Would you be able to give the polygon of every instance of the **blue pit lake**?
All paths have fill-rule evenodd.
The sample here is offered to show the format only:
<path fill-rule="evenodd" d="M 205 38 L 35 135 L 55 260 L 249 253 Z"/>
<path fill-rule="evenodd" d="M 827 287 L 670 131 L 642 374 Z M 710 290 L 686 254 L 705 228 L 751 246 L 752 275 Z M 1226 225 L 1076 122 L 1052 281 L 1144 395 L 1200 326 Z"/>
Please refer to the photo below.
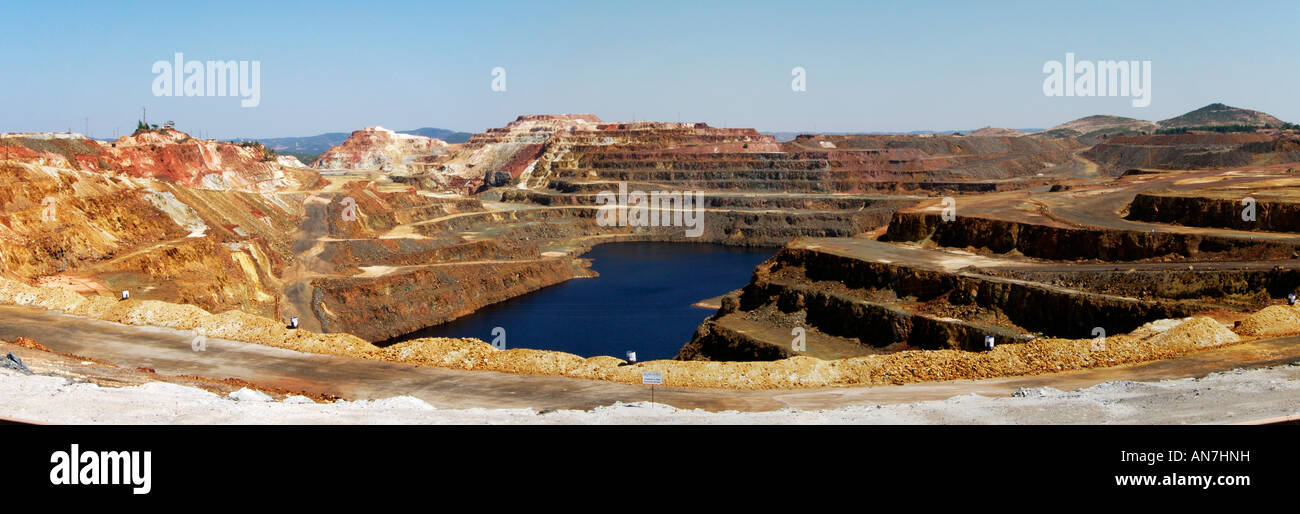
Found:
<path fill-rule="evenodd" d="M 470 315 L 389 341 L 394 342 L 422 337 L 475 337 L 492 343 L 497 326 L 505 330 L 505 348 L 525 348 L 563 351 L 586 357 L 605 355 L 624 358 L 627 351 L 636 351 L 638 361 L 672 358 L 684 343 L 689 342 L 697 327 L 716 311 L 691 305 L 745 286 L 756 266 L 778 251 L 774 248 L 740 248 L 714 244 L 629 242 L 601 244 L 585 254 L 600 277 L 575 279 L 485 307 Z"/>

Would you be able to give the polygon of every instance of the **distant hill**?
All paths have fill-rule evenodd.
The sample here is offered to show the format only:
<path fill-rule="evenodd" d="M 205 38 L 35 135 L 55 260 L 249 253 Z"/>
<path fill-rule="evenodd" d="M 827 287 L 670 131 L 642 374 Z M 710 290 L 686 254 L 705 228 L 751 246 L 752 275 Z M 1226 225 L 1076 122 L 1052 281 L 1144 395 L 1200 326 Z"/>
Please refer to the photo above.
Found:
<path fill-rule="evenodd" d="M 1055 126 L 1037 134 L 1040 137 L 1071 137 L 1076 138 L 1088 144 L 1110 136 L 1126 134 L 1151 133 L 1158 129 L 1158 124 L 1154 122 L 1123 117 L 1106 115 L 1092 115 Z"/>
<path fill-rule="evenodd" d="M 1093 144 L 1112 136 L 1130 134 L 1152 134 L 1183 129 L 1213 129 L 1217 127 L 1220 132 L 1252 131 L 1256 128 L 1281 128 L 1287 126 L 1285 122 L 1263 112 L 1233 107 L 1220 103 L 1214 103 L 1185 114 L 1158 122 L 1108 115 L 1089 116 L 1061 124 L 1035 135 L 1041 137 L 1073 137 L 1087 144 Z"/>
<path fill-rule="evenodd" d="M 313 136 L 297 137 L 265 138 L 256 140 L 265 146 L 282 154 L 292 155 L 305 162 L 311 162 L 317 157 L 331 148 L 340 144 L 350 136 L 351 132 L 332 132 Z M 464 132 L 454 131 L 446 129 L 427 127 L 396 132 L 435 138 L 448 143 L 462 143 L 468 140 L 472 134 Z"/>
<path fill-rule="evenodd" d="M 1233 107 L 1220 103 L 1214 103 L 1182 115 L 1159 122 L 1160 128 L 1165 129 L 1227 126 L 1236 126 L 1274 128 L 1281 128 L 1285 123 L 1274 116 L 1258 111 Z"/>
<path fill-rule="evenodd" d="M 1027 133 L 1023 131 L 1014 129 L 987 126 L 965 134 L 971 136 L 996 137 L 1014 137 L 1026 135 Z"/>

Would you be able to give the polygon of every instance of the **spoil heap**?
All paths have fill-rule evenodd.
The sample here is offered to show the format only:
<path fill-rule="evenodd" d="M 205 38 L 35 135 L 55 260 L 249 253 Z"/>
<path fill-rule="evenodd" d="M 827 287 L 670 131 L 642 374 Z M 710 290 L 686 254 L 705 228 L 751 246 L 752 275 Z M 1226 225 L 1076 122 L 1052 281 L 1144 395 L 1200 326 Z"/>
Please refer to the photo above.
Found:
<path fill-rule="evenodd" d="M 1192 133 L 1186 134 L 1130 135 L 1110 138 L 1086 151 L 1081 155 L 1099 164 L 1104 174 L 1115 175 L 1136 168 L 1165 169 L 1172 170 L 1258 166 L 1291 162 L 1300 159 L 1300 143 L 1293 136 L 1258 133 Z"/>

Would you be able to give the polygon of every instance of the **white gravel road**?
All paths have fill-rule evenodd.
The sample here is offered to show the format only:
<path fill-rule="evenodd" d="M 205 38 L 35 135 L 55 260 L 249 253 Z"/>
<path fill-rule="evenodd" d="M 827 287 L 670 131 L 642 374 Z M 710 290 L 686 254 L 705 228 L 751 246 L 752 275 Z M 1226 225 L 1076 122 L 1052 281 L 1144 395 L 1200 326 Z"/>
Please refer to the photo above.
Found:
<path fill-rule="evenodd" d="M 0 417 L 61 424 L 1058 424 L 1065 423 L 1108 424 L 1234 423 L 1300 413 L 1300 364 L 1259 369 L 1224 372 L 1197 379 L 1183 379 L 1149 383 L 1109 382 L 1069 393 L 1049 388 L 1022 390 L 1008 397 L 959 396 L 940 401 L 878 405 L 855 405 L 830 410 L 753 412 L 685 410 L 647 402 L 613 404 L 588 411 L 568 410 L 538 412 L 531 409 L 439 409 L 419 399 L 406 396 L 369 401 L 317 403 L 299 396 L 276 402 L 255 391 L 242 390 L 232 395 L 242 399 L 220 396 L 201 389 L 165 383 L 113 388 L 53 376 L 27 375 L 0 368 Z"/>

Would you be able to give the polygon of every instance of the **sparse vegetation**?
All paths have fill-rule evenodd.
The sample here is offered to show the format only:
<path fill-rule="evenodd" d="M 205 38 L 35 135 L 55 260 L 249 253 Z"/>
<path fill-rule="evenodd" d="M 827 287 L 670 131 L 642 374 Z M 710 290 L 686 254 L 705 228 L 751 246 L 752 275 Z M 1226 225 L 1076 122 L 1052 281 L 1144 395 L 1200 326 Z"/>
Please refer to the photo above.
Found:
<path fill-rule="evenodd" d="M 137 127 L 132 134 L 133 137 L 139 135 L 143 133 L 152 132 L 159 130 L 158 125 L 154 124 L 148 124 L 142 120 L 137 121 Z"/>
<path fill-rule="evenodd" d="M 1185 134 L 1197 131 L 1204 131 L 1220 133 L 1225 133 L 1254 132 L 1260 129 L 1267 128 L 1262 126 L 1242 125 L 1232 125 L 1202 126 L 1164 129 L 1157 131 L 1158 134 Z"/>
<path fill-rule="evenodd" d="M 267 147 L 261 143 L 256 141 L 245 141 L 237 143 L 237 144 L 242 147 L 261 151 L 263 155 L 262 161 L 273 161 L 278 157 L 278 153 L 274 150 Z"/>

